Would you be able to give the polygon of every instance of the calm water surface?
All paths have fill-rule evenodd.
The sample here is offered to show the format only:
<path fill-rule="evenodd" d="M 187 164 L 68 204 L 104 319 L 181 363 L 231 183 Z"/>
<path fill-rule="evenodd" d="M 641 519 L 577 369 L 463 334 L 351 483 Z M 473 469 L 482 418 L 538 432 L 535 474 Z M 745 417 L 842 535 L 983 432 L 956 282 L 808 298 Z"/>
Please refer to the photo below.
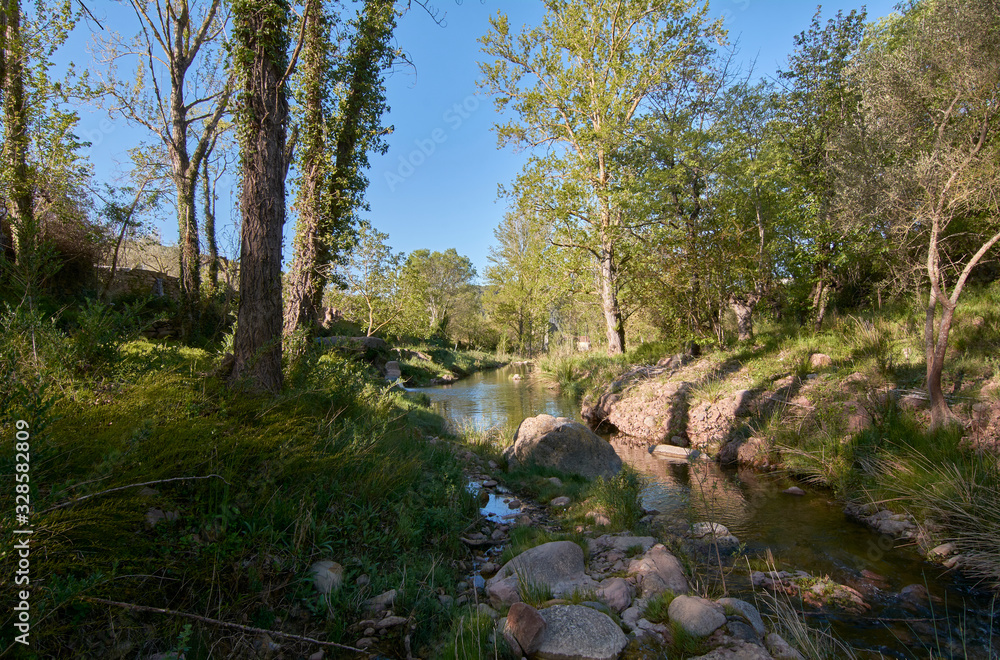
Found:
<path fill-rule="evenodd" d="M 651 478 L 643 499 L 646 506 L 693 521 L 706 520 L 723 523 L 745 544 L 749 555 L 763 558 L 770 551 L 779 570 L 801 570 L 864 590 L 873 610 L 860 617 L 835 612 L 809 613 L 810 622 L 829 625 L 841 638 L 862 651 L 862 657 L 913 658 L 1000 658 L 1000 612 L 991 615 L 992 600 L 967 581 L 949 575 L 940 566 L 927 562 L 912 548 L 892 545 L 865 526 L 849 521 L 828 491 L 813 491 L 800 498 L 780 493 L 792 483 L 776 476 L 748 471 L 724 470 L 710 462 L 690 466 L 653 457 L 641 443 L 613 441 L 622 459 Z M 429 395 L 435 410 L 455 426 L 514 426 L 526 417 L 545 413 L 579 419 L 579 405 L 546 387 L 532 372 L 529 365 L 507 367 L 477 374 L 450 385 L 416 389 Z M 896 594 L 910 584 L 924 585 L 941 601 L 931 610 L 915 613 L 903 607 Z M 746 566 L 727 577 L 727 587 L 751 599 Z M 885 579 L 875 584 L 861 573 L 869 570 Z M 959 627 L 968 632 L 958 636 Z"/>

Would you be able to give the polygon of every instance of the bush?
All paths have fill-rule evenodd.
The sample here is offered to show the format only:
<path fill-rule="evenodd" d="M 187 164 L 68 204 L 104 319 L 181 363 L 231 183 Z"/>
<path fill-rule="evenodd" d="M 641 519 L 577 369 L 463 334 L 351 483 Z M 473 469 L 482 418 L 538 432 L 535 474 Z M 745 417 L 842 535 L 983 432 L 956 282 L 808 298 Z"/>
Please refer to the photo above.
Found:
<path fill-rule="evenodd" d="M 605 511 L 613 527 L 621 529 L 634 529 L 639 523 L 644 514 L 641 499 L 642 492 L 646 484 L 646 479 L 633 468 L 627 465 L 616 475 L 609 478 L 598 477 L 593 486 L 592 495 Z"/>

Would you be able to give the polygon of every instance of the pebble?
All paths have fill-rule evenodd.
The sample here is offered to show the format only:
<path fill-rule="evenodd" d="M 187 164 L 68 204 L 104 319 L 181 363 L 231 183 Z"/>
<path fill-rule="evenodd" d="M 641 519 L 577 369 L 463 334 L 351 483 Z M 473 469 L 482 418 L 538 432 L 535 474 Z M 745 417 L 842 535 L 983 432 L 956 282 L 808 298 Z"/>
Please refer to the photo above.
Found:
<path fill-rule="evenodd" d="M 482 485 L 485 488 L 495 488 L 498 484 L 498 482 L 494 480 L 490 479 L 483 482 Z"/>

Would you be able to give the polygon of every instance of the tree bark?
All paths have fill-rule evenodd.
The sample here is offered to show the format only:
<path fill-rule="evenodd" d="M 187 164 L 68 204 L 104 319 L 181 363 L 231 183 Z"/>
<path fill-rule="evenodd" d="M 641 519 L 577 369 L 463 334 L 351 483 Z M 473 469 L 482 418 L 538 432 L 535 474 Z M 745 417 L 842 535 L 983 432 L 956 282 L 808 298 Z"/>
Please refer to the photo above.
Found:
<path fill-rule="evenodd" d="M 752 298 L 748 299 L 743 299 L 732 296 L 729 301 L 730 306 L 736 316 L 737 324 L 738 341 L 752 341 L 753 337 L 753 327 L 752 316 L 756 303 Z"/>
<path fill-rule="evenodd" d="M 625 349 L 624 326 L 617 296 L 617 266 L 615 262 L 614 247 L 610 241 L 605 241 L 600 254 L 600 288 L 602 308 L 606 324 L 606 335 L 608 342 L 608 354 L 612 356 L 623 354 Z"/>
<path fill-rule="evenodd" d="M 209 258 L 208 275 L 213 290 L 218 285 L 219 261 L 215 227 L 215 187 L 210 175 L 209 154 L 206 153 L 203 164 L 204 214 L 204 230 Z"/>
<path fill-rule="evenodd" d="M 380 71 L 394 23 L 393 3 L 389 0 L 367 0 L 349 58 L 351 70 L 349 89 L 340 116 L 340 128 L 336 136 L 332 169 L 325 159 L 329 119 L 323 105 L 328 52 L 325 43 L 323 13 L 316 6 L 308 13 L 302 66 L 312 67 L 306 84 L 306 111 L 303 120 L 304 169 L 299 209 L 300 217 L 295 239 L 295 254 L 289 277 L 289 292 L 284 321 L 284 333 L 287 337 L 298 328 L 315 326 L 328 280 L 328 269 L 342 247 L 336 244 L 350 234 L 356 200 L 352 189 L 357 186 L 356 171 L 359 160 L 358 149 L 364 149 L 370 116 L 375 109 L 381 115 Z"/>
<path fill-rule="evenodd" d="M 186 338 L 190 338 L 194 334 L 199 315 L 200 297 L 200 249 L 197 222 L 195 211 L 195 192 L 194 177 L 190 177 L 190 164 L 185 156 L 182 175 L 174 177 L 177 199 L 177 207 L 179 226 L 179 256 L 182 334 Z"/>
<path fill-rule="evenodd" d="M 279 0 L 246 0 L 234 5 L 236 51 L 241 68 L 241 124 L 243 182 L 240 202 L 242 219 L 240 269 L 240 297 L 234 346 L 235 361 L 231 379 L 235 383 L 245 380 L 251 389 L 276 393 L 282 388 L 281 357 L 282 353 L 281 256 L 282 229 L 285 218 L 286 135 L 288 106 L 283 76 L 286 64 L 288 4 Z"/>
<path fill-rule="evenodd" d="M 24 92 L 25 51 L 22 40 L 20 0 L 8 0 L 6 4 L 6 28 L 4 50 L 5 77 L 3 82 L 4 88 L 4 115 L 6 134 L 4 149 L 6 153 L 6 163 L 11 181 L 9 218 L 12 247 L 19 262 L 28 257 L 37 238 L 38 229 L 35 225 L 32 191 L 27 162 L 28 138 L 28 123 Z"/>

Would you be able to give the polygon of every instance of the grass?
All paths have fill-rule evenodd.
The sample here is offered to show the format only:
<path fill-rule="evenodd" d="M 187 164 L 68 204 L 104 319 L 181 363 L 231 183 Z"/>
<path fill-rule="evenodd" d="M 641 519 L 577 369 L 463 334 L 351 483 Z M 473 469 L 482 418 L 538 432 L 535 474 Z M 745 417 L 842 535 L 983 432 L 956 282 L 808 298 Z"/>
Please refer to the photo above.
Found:
<path fill-rule="evenodd" d="M 448 643 L 435 657 L 441 660 L 516 660 L 517 656 L 513 653 L 500 634 L 495 634 L 496 623 L 487 615 L 472 610 L 455 620 L 448 634 Z"/>
<path fill-rule="evenodd" d="M 377 382 L 368 366 L 332 353 L 315 353 L 288 389 L 275 398 L 233 392 L 210 375 L 214 356 L 202 350 L 138 341 L 124 345 L 102 378 L 83 381 L 52 376 L 42 402 L 28 391 L 6 413 L 30 422 L 33 543 L 46 551 L 32 555 L 32 572 L 44 577 L 32 592 L 33 632 L 33 649 L 41 657 L 107 657 L 114 648 L 130 648 L 132 654 L 174 650 L 182 633 L 189 658 L 244 656 L 253 638 L 197 622 L 185 633 L 185 620 L 93 603 L 89 597 L 200 614 L 227 621 L 352 644 L 346 625 L 363 617 L 362 600 L 392 587 L 401 591 L 395 609 L 421 622 L 410 641 L 425 656 L 452 623 L 437 601 L 436 587 L 451 588 L 460 577 L 449 561 L 465 554 L 458 534 L 479 512 L 457 461 L 444 446 L 423 440 L 433 416 L 416 401 Z M 308 565 L 323 558 L 339 561 L 345 568 L 344 589 L 329 598 L 317 597 L 308 578 Z M 145 514 L 152 508 L 179 514 L 150 528 Z M 14 474 L 14 452 L 0 455 L 0 472 Z M 0 553 L 0 570 L 14 571 L 15 554 Z M 12 640 L 8 614 L 0 641 L 0 655 Z M 402 643 L 396 634 L 379 642 L 388 651 Z M 354 579 L 364 572 L 372 577 L 369 586 L 358 587 Z M 147 495 L 135 484 L 175 479 L 151 485 L 155 492 Z M 291 654 L 300 644 L 278 639 Z"/>
<path fill-rule="evenodd" d="M 400 351 L 409 351 L 418 355 L 399 360 L 402 376 L 411 386 L 424 386 L 429 384 L 432 380 L 451 377 L 460 378 L 476 372 L 501 366 L 501 362 L 492 354 L 481 351 L 461 350 L 428 343 L 401 345 L 397 347 Z M 425 355 L 431 359 L 422 359 L 419 355 Z"/>
<path fill-rule="evenodd" d="M 646 484 L 646 480 L 631 466 L 625 465 L 619 473 L 609 478 L 599 477 L 594 481 L 591 490 L 591 496 L 611 522 L 611 527 L 620 530 L 635 530 L 644 514 L 641 499 L 642 491 Z"/>
<path fill-rule="evenodd" d="M 669 621 L 668 610 L 671 603 L 677 595 L 673 591 L 667 590 L 650 598 L 643 613 L 643 617 L 652 622 L 657 623 L 666 623 Z"/>

